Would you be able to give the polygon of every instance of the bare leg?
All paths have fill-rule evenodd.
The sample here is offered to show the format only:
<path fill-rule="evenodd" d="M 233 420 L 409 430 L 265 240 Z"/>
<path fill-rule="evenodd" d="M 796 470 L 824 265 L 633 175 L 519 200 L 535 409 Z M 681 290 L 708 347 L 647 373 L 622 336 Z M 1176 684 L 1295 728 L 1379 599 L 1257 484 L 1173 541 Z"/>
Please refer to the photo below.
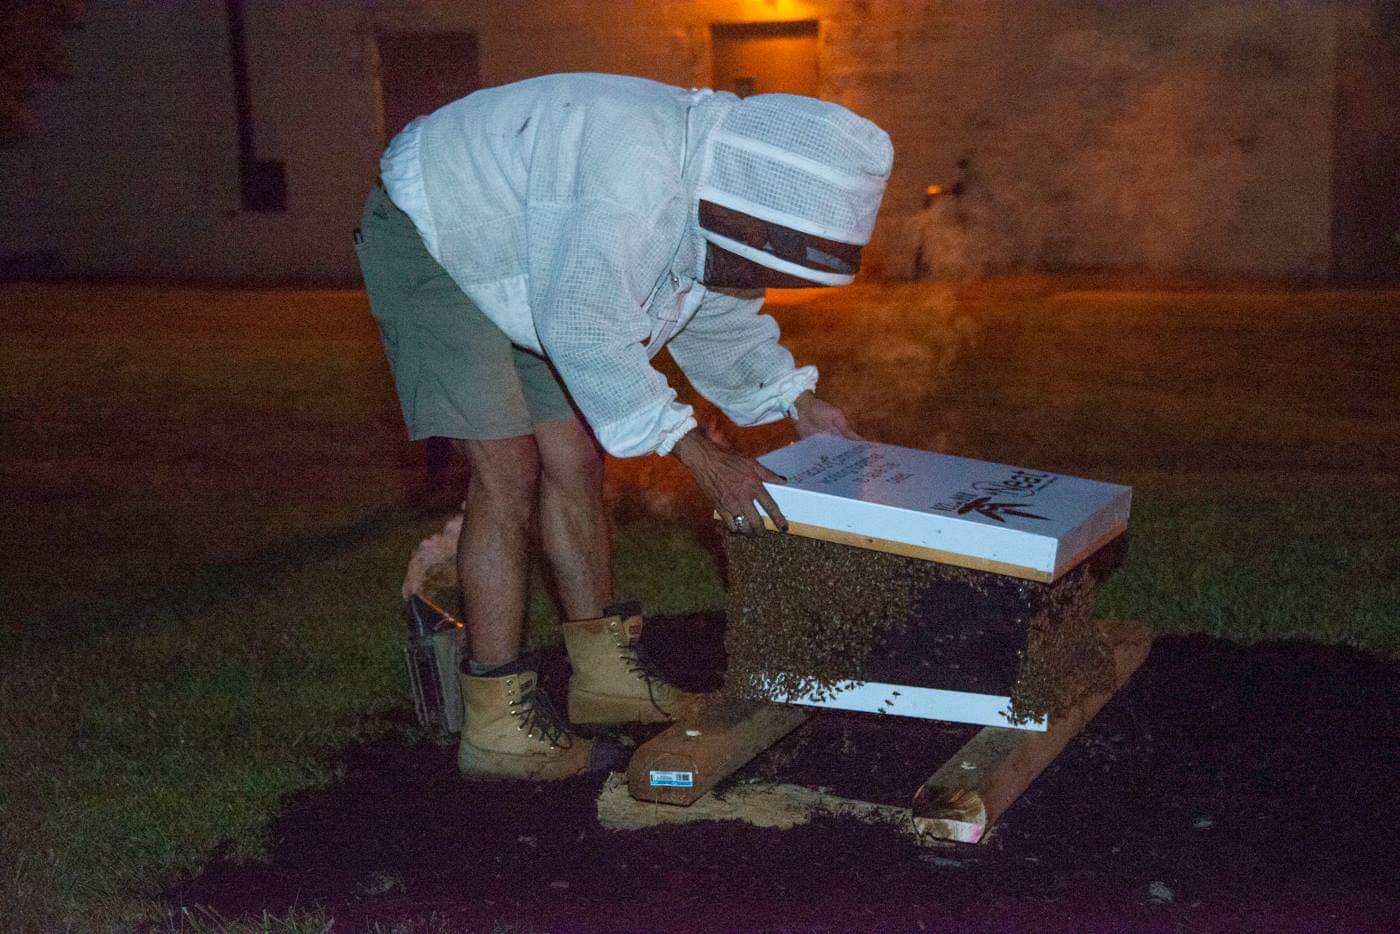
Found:
<path fill-rule="evenodd" d="M 535 425 L 541 467 L 539 514 L 543 547 L 551 566 L 566 620 L 592 619 L 601 616 L 604 607 L 613 602 L 613 582 L 611 530 L 602 492 L 603 458 L 595 442 L 575 417 Z"/>
<path fill-rule="evenodd" d="M 456 446 L 467 456 L 471 471 L 458 552 L 458 569 L 472 661 L 493 666 L 507 663 L 519 655 L 526 608 L 531 522 L 538 490 L 540 462 L 535 438 L 528 436 L 488 441 L 455 441 Z"/>

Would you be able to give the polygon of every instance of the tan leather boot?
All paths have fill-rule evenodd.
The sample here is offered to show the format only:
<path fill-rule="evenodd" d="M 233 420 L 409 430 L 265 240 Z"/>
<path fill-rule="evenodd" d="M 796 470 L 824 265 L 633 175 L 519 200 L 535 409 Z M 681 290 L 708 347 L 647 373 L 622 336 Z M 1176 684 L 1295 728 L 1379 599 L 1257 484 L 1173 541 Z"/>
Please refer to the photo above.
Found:
<path fill-rule="evenodd" d="M 539 686 L 537 672 L 528 671 L 496 677 L 461 675 L 464 716 L 458 755 L 459 771 L 467 778 L 483 779 L 560 780 L 611 765 L 598 760 L 594 741 L 571 733 Z"/>
<path fill-rule="evenodd" d="M 621 607 L 621 612 L 595 619 L 566 622 L 562 627 L 567 650 L 573 670 L 568 691 L 568 709 L 570 721 L 582 725 L 609 725 L 634 722 L 660 722 L 675 719 L 696 705 L 702 695 L 684 691 L 663 678 L 647 658 L 639 642 L 644 622 L 638 606 L 630 604 Z"/>

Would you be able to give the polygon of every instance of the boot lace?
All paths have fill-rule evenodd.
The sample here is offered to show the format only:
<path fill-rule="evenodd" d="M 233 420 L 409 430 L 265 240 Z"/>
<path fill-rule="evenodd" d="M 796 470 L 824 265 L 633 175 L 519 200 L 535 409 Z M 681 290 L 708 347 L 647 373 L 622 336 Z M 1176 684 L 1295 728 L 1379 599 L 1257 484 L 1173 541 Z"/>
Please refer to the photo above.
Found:
<path fill-rule="evenodd" d="M 658 690 L 665 697 L 673 687 L 662 674 L 658 666 L 639 642 L 630 643 L 624 642 L 619 643 L 620 657 L 627 666 L 629 672 L 644 680 L 647 688 L 649 701 L 656 710 L 666 716 L 672 715 L 658 701 Z"/>
<path fill-rule="evenodd" d="M 535 683 L 524 689 L 516 700 L 509 702 L 519 722 L 519 728 L 533 738 L 538 730 L 540 740 L 548 742 L 551 747 L 569 749 L 572 744 L 572 736 L 564 720 L 556 710 L 549 696 Z"/>

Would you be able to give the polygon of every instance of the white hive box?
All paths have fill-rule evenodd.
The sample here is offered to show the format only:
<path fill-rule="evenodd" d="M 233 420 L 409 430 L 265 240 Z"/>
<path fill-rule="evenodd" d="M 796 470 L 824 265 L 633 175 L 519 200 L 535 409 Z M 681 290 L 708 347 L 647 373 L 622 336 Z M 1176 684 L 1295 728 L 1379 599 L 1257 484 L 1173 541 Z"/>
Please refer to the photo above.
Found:
<path fill-rule="evenodd" d="M 766 486 L 795 534 L 1046 583 L 1057 579 L 1126 529 L 1131 501 L 1130 487 L 885 444 L 852 441 L 830 435 L 815 435 L 760 457 L 759 461 L 788 481 Z"/>
<path fill-rule="evenodd" d="M 1049 587 L 1126 531 L 1131 499 L 1129 487 L 1048 472 L 820 434 L 759 457 L 764 465 L 787 478 L 787 483 L 766 485 L 788 522 L 791 534 L 1004 576 L 1012 592 L 1029 596 Z M 841 682 L 824 692 L 771 696 L 778 702 L 1039 731 L 1047 729 L 1045 718 L 1015 723 L 1008 715 L 1018 649 L 1026 643 L 1024 627 L 979 621 L 979 604 L 963 604 L 949 631 L 947 620 L 934 625 L 934 642 L 960 647 L 940 651 L 937 671 L 922 685 L 891 677 Z"/>

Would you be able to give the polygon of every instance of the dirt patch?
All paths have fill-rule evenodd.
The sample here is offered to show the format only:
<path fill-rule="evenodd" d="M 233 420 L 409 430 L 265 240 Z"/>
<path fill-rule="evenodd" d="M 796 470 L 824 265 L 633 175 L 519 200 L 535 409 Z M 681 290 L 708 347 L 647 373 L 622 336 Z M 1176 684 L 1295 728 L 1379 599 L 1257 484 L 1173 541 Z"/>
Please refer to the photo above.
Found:
<path fill-rule="evenodd" d="M 513 923 L 529 930 L 923 930 L 1024 927 L 1267 928 L 1273 930 L 1386 930 L 1400 925 L 1400 901 L 1392 878 L 1400 853 L 1394 832 L 1400 807 L 1395 751 L 1400 745 L 1400 663 L 1345 649 L 1279 642 L 1250 648 L 1197 637 L 1160 639 L 1141 670 L 1010 810 L 985 844 L 918 849 L 888 830 L 828 818 L 784 832 L 719 823 L 629 832 L 604 831 L 593 817 L 599 779 L 545 785 L 461 782 L 450 749 L 381 742 L 349 752 L 341 785 L 294 801 L 274 827 L 271 862 L 251 865 L 217 864 L 166 894 L 172 906 L 208 905 L 228 918 L 322 906 L 339 930 L 399 921 L 458 930 Z M 843 794 L 901 804 L 969 732 L 965 728 L 855 715 L 824 715 L 750 767 L 751 771 L 827 785 Z M 693 684 L 716 683 L 720 621 L 700 618 L 658 622 L 651 641 L 664 662 Z M 547 671 L 562 686 L 563 661 L 554 656 Z"/>

